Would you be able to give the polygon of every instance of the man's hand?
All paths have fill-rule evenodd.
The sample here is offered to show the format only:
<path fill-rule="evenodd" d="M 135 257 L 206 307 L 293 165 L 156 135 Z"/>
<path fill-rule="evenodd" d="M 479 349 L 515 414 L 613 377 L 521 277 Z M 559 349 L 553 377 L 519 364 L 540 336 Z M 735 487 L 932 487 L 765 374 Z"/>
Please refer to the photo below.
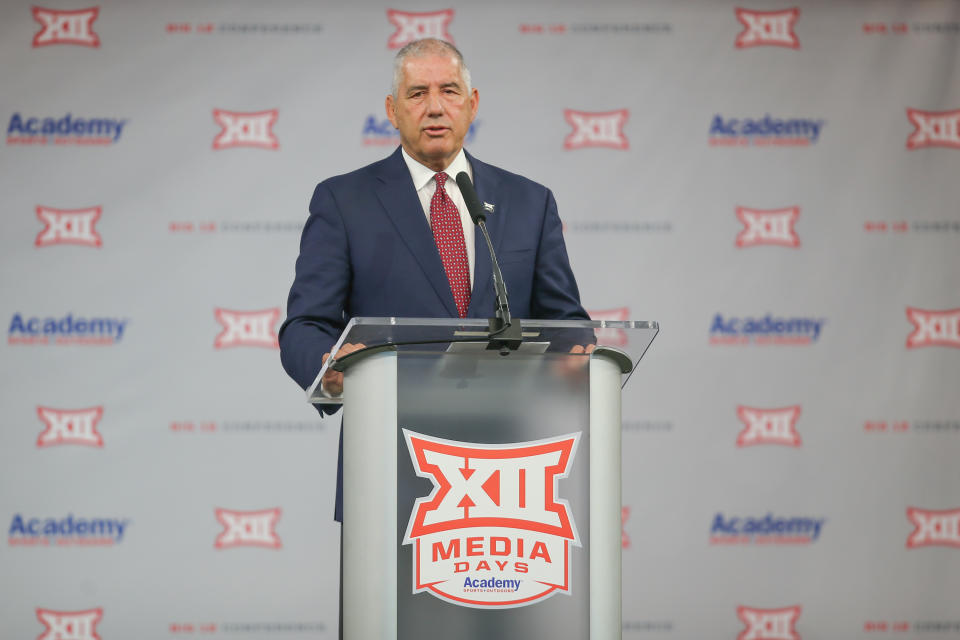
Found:
<path fill-rule="evenodd" d="M 596 344 L 591 344 L 584 345 L 575 345 L 570 349 L 570 353 L 575 354 L 589 354 L 593 352 L 596 348 Z"/>
<path fill-rule="evenodd" d="M 341 395 L 343 391 L 343 373 L 329 368 L 325 373 L 321 383 L 323 391 L 329 395 L 335 397 Z M 365 345 L 361 343 L 345 343 L 336 354 L 336 360 L 356 351 L 365 348 Z M 330 356 L 330 352 L 322 355 L 322 364 L 325 364 Z"/>
<path fill-rule="evenodd" d="M 588 358 L 576 358 L 564 356 L 560 356 L 555 362 L 555 366 L 554 370 L 557 374 L 566 378 L 572 381 L 587 373 L 589 360 Z M 570 354 L 590 354 L 596 349 L 596 344 L 588 344 L 586 345 L 573 345 L 568 352 Z"/>

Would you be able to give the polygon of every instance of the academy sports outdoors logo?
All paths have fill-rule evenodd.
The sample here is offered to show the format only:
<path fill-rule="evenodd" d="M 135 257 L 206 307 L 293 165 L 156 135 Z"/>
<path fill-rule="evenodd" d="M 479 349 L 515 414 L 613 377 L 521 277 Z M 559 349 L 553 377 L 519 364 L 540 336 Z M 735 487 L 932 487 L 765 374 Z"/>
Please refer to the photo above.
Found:
<path fill-rule="evenodd" d="M 68 210 L 36 206 L 36 216 L 45 226 L 38 234 L 35 240 L 35 247 L 43 247 L 65 244 L 86 246 L 98 248 L 102 246 L 102 239 L 95 227 L 101 216 L 102 207 L 98 206 L 89 208 Z"/>
<path fill-rule="evenodd" d="M 597 343 L 602 346 L 607 346 L 624 347 L 628 342 L 628 335 L 624 330 L 616 328 L 597 328 L 595 332 Z M 611 309 L 587 311 L 589 316 L 594 321 L 629 321 L 629 308 L 625 307 Z"/>
<path fill-rule="evenodd" d="M 735 47 L 739 49 L 761 46 L 776 46 L 795 49 L 800 49 L 800 43 L 794 30 L 796 22 L 800 15 L 800 10 L 795 8 L 779 11 L 756 11 L 739 8 L 735 8 L 735 14 L 738 21 L 744 26 L 744 30 L 738 35 L 735 41 Z"/>
<path fill-rule="evenodd" d="M 257 112 L 235 112 L 219 109 L 213 109 L 213 119 L 223 129 L 215 138 L 212 145 L 214 150 L 219 150 L 238 147 L 251 147 L 275 150 L 279 148 L 279 143 L 273 131 L 273 127 L 278 118 L 278 110 L 274 109 Z"/>
<path fill-rule="evenodd" d="M 222 331 L 215 337 L 214 347 L 217 349 L 248 346 L 279 349 L 278 336 L 275 326 L 281 316 L 281 308 L 275 308 L 253 311 L 238 311 L 215 308 L 214 313 L 216 319 L 223 327 Z"/>
<path fill-rule="evenodd" d="M 725 317 L 720 313 L 716 313 L 711 324 L 709 341 L 711 345 L 754 345 L 799 346 L 810 345 L 818 340 L 823 326 L 826 322 L 826 318 L 800 317 L 779 317 L 768 314 L 762 317 Z"/>
<path fill-rule="evenodd" d="M 103 448 L 103 436 L 97 430 L 97 426 L 103 415 L 103 406 L 84 409 L 68 410 L 37 406 L 37 415 L 46 426 L 45 430 L 38 436 L 37 447 L 41 448 L 59 445 L 80 445 Z"/>
<path fill-rule="evenodd" d="M 907 114 L 908 118 L 915 128 L 908 138 L 906 144 L 907 149 L 912 150 L 929 147 L 960 148 L 960 109 L 938 112 L 925 111 L 907 108 Z"/>
<path fill-rule="evenodd" d="M 741 448 L 749 446 L 770 444 L 794 447 L 800 447 L 801 439 L 796 429 L 796 424 L 801 412 L 801 407 L 797 405 L 782 408 L 770 409 L 763 409 L 739 405 L 737 409 L 737 415 L 744 425 L 737 438 L 736 446 Z"/>
<path fill-rule="evenodd" d="M 906 340 L 906 346 L 910 349 L 922 347 L 941 346 L 960 348 L 960 308 L 940 311 L 926 310 L 911 307 L 907 307 L 906 314 L 909 321 L 913 324 L 914 328 Z"/>
<path fill-rule="evenodd" d="M 130 520 L 123 518 L 87 518 L 75 517 L 72 513 L 59 519 L 51 517 L 46 518 L 26 517 L 18 513 L 13 516 L 8 532 L 8 546 L 112 546 L 121 542 Z"/>
<path fill-rule="evenodd" d="M 224 528 L 215 540 L 214 547 L 218 549 L 223 549 L 246 546 L 279 549 L 283 546 L 276 532 L 276 525 L 281 515 L 281 509 L 277 508 L 255 511 L 237 511 L 217 508 L 215 514 L 217 519 Z"/>
<path fill-rule="evenodd" d="M 99 36 L 93 31 L 93 23 L 98 16 L 99 7 L 70 11 L 57 10 L 38 7 L 32 7 L 32 16 L 42 27 L 40 31 L 35 34 L 32 44 L 34 48 L 58 44 L 88 46 L 96 48 L 100 46 Z"/>
<path fill-rule="evenodd" d="M 61 345 L 110 346 L 122 341 L 129 319 L 103 317 L 87 317 L 75 316 L 71 313 L 61 317 L 26 316 L 18 312 L 13 315 L 8 328 L 8 345 Z"/>
<path fill-rule="evenodd" d="M 430 479 L 434 486 L 430 495 L 416 499 L 402 544 L 413 545 L 413 593 L 426 592 L 453 604 L 477 608 L 508 608 L 526 606 L 544 600 L 558 591 L 571 592 L 570 573 L 571 545 L 581 546 L 567 501 L 557 497 L 558 480 L 569 475 L 580 433 L 530 442 L 507 444 L 466 443 L 424 436 L 404 428 L 403 432 L 417 476 Z"/>
<path fill-rule="evenodd" d="M 565 120 L 574 128 L 564 141 L 564 149 L 569 150 L 591 147 L 611 148 L 621 150 L 629 150 L 629 142 L 622 129 L 629 117 L 629 111 L 625 109 L 605 112 L 589 112 L 566 109 L 564 113 Z"/>
<path fill-rule="evenodd" d="M 454 16 L 454 9 L 448 9 L 431 12 L 409 12 L 387 9 L 387 18 L 396 28 L 395 32 L 390 36 L 387 45 L 389 49 L 398 49 L 415 40 L 426 38 L 434 38 L 453 43 L 453 37 L 449 34 L 448 27 Z"/>
<path fill-rule="evenodd" d="M 799 207 L 793 207 L 771 210 L 763 210 L 740 207 L 736 207 L 736 215 L 745 228 L 736 236 L 736 246 L 741 248 L 766 245 L 796 248 L 800 246 L 800 241 L 795 229 L 795 224 L 800 212 Z"/>
<path fill-rule="evenodd" d="M 817 542 L 826 518 L 798 517 L 781 517 L 768 513 L 762 517 L 725 517 L 723 513 L 717 512 L 713 520 L 710 531 L 710 545 L 805 545 Z"/>
<path fill-rule="evenodd" d="M 77 611 L 59 611 L 37 608 L 36 613 L 37 619 L 46 627 L 44 632 L 36 640 L 101 640 L 101 636 L 98 635 L 96 627 L 103 617 L 103 609 L 99 608 Z"/>
<path fill-rule="evenodd" d="M 824 119 L 797 118 L 779 118 L 767 114 L 759 118 L 727 118 L 720 114 L 715 114 L 711 122 L 709 133 L 709 146 L 809 146 L 817 143 L 822 129 L 826 123 Z"/>
<path fill-rule="evenodd" d="M 6 143 L 24 145 L 44 145 L 52 143 L 59 145 L 107 145 L 117 143 L 128 120 L 120 118 L 96 117 L 87 118 L 74 116 L 69 112 L 61 117 L 22 115 L 18 112 L 13 112 L 8 124 Z"/>
<path fill-rule="evenodd" d="M 911 507 L 907 509 L 907 517 L 915 527 L 906 543 L 907 548 L 915 548 L 929 546 L 942 546 L 960 548 L 960 508 L 949 510 L 928 510 Z"/>
<path fill-rule="evenodd" d="M 737 640 L 800 640 L 801 636 L 797 632 L 795 626 L 801 612 L 801 605 L 778 609 L 762 609 L 740 606 L 737 610 L 737 616 L 746 627 L 738 636 Z"/>
<path fill-rule="evenodd" d="M 400 138 L 399 133 L 387 118 L 378 119 L 373 115 L 368 115 L 364 122 L 362 133 L 363 146 L 395 146 L 400 144 Z M 469 144 L 474 141 L 480 121 L 475 119 L 471 124 L 464 139 L 464 144 Z"/>

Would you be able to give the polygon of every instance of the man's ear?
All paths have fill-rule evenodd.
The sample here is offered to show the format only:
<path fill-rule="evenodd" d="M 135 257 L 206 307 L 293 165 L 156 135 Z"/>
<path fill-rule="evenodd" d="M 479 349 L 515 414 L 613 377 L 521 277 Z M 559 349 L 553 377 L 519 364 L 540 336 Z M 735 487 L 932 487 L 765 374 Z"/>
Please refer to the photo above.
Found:
<path fill-rule="evenodd" d="M 385 109 L 387 117 L 395 129 L 399 129 L 394 110 L 395 105 L 394 100 L 392 94 L 388 94 L 385 100 Z"/>

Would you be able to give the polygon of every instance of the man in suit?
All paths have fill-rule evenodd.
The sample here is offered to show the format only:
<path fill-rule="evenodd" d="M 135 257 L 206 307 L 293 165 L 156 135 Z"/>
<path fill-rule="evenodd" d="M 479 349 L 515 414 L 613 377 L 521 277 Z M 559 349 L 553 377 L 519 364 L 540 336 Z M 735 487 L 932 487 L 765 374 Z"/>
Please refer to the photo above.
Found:
<path fill-rule="evenodd" d="M 388 158 L 347 174 L 328 179 L 316 187 L 303 233 L 295 280 L 289 294 L 287 319 L 280 330 L 281 360 L 288 374 L 304 388 L 310 387 L 348 320 L 354 316 L 445 317 L 490 318 L 494 309 L 491 263 L 484 239 L 475 230 L 454 178 L 461 170 L 470 174 L 479 197 L 488 208 L 487 224 L 509 292 L 512 315 L 517 318 L 558 319 L 590 319 L 580 304 L 578 289 L 569 264 L 553 194 L 544 186 L 475 159 L 462 149 L 463 140 L 477 112 L 479 97 L 458 49 L 435 38 L 408 43 L 395 57 L 393 93 L 385 98 L 387 116 L 400 133 L 401 147 Z M 321 383 L 325 393 L 336 396 L 342 391 L 343 375 L 329 370 Z M 337 357 L 362 346 L 346 344 Z M 338 490 L 336 518 L 341 519 L 340 494 Z"/>

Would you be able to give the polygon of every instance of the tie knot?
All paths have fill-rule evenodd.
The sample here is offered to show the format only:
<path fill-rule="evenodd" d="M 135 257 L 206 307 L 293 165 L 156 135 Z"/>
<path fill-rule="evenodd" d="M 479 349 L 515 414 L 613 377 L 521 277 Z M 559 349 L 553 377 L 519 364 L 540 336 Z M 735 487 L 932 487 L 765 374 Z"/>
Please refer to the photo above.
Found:
<path fill-rule="evenodd" d="M 447 179 L 447 175 L 442 172 L 435 174 L 435 180 L 438 188 L 442 189 Z"/>

